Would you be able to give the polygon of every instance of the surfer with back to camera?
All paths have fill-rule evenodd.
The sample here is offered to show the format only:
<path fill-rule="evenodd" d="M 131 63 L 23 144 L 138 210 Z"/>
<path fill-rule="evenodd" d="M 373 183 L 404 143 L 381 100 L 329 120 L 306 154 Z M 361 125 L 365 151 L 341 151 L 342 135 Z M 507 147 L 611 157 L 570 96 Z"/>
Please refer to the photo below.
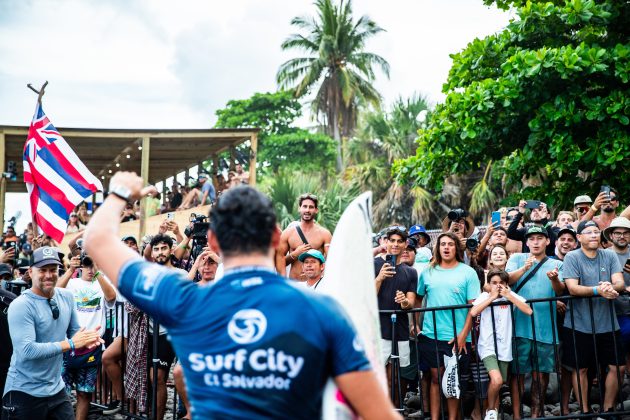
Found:
<path fill-rule="evenodd" d="M 321 414 L 322 392 L 330 376 L 358 415 L 365 419 L 381 419 L 400 418 L 369 364 L 352 324 L 345 313 L 332 298 L 293 286 L 274 272 L 274 249 L 280 241 L 280 233 L 276 228 L 276 218 L 271 201 L 261 193 L 249 186 L 239 186 L 226 192 L 211 210 L 208 246 L 222 257 L 225 270 L 223 280 L 212 287 L 199 288 L 178 273 L 144 261 L 122 244 L 117 237 L 120 212 L 128 201 L 137 200 L 156 190 L 152 187 L 143 187 L 143 180 L 134 173 L 121 172 L 111 179 L 108 197 L 93 216 L 85 234 L 85 244 L 87 251 L 110 279 L 131 302 L 167 327 L 175 350 L 182 363 L 194 418 L 319 418 Z"/>

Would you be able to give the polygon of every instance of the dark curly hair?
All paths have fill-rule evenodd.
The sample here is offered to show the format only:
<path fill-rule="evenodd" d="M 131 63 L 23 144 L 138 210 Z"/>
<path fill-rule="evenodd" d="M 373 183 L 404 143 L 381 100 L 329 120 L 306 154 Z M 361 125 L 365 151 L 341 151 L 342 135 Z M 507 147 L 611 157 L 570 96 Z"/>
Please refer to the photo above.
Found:
<path fill-rule="evenodd" d="M 152 248 L 158 244 L 163 243 L 167 244 L 170 248 L 172 248 L 174 243 L 173 238 L 168 235 L 164 234 L 157 234 L 151 238 L 150 245 L 151 249 Z"/>
<path fill-rule="evenodd" d="M 270 249 L 272 235 L 276 227 L 276 217 L 272 202 L 267 196 L 250 186 L 243 185 L 230 189 L 221 196 L 211 210 L 209 215 L 210 221 L 210 229 L 216 236 L 222 252 L 226 256 L 241 254 L 258 253 L 266 254 Z"/>

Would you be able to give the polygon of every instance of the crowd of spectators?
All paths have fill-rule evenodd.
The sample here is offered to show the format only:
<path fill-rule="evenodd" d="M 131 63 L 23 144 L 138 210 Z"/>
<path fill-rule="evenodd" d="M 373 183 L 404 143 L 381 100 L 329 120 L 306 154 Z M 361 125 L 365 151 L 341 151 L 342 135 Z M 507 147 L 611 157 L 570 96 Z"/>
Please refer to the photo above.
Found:
<path fill-rule="evenodd" d="M 442 405 L 444 356 L 458 355 L 460 389 L 463 395 L 470 381 L 485 402 L 474 410 L 473 418 L 497 419 L 500 388 L 510 384 L 514 418 L 519 420 L 526 375 L 531 376 L 529 391 L 533 417 L 545 416 L 545 396 L 551 372 L 562 374 L 562 412 L 567 415 L 571 388 L 582 412 L 591 412 L 588 390 L 597 370 L 603 391 L 601 411 L 616 409 L 619 380 L 623 380 L 630 349 L 630 301 L 625 293 L 630 287 L 630 207 L 617 216 L 620 201 L 614 189 L 599 194 L 594 201 L 585 195 L 576 198 L 573 210 L 559 210 L 554 219 L 550 208 L 542 201 L 520 201 L 517 206 L 497 209 L 501 219 L 478 227 L 467 210 L 455 209 L 443 218 L 442 230 L 434 239 L 421 224 L 407 227 L 394 224 L 382 230 L 374 240 L 374 280 L 380 310 L 414 311 L 397 317 L 393 331 L 389 314 L 381 316 L 381 362 L 387 367 L 390 383 L 398 377 L 391 370 L 401 368 L 403 391 L 413 390 L 413 380 L 422 379 L 425 412 L 436 420 L 443 413 L 453 420 L 461 416 L 459 399 L 448 394 Z M 190 416 L 183 376 L 165 329 L 127 301 L 111 284 L 83 249 L 82 232 L 90 218 L 84 202 L 71 214 L 67 232 L 78 233 L 69 244 L 70 254 L 64 255 L 52 239 L 33 233 L 31 225 L 19 236 L 11 225 L 2 236 L 0 310 L 0 387 L 5 393 L 23 390 L 16 367 L 34 369 L 11 350 L 11 344 L 25 346 L 23 335 L 16 333 L 7 309 L 20 293 L 52 276 L 73 304 L 77 316 L 68 321 L 68 338 L 80 330 L 92 334 L 76 337 L 84 346 L 65 352 L 60 377 L 68 394 L 76 389 L 76 418 L 87 418 L 90 400 L 97 386 L 98 371 L 110 379 L 113 391 L 103 414 L 113 414 L 121 410 L 123 395 L 131 400 L 133 409 L 147 414 L 149 387 L 156 388 L 156 418 L 163 419 L 166 408 L 166 382 L 172 370 L 181 400 L 181 416 Z M 139 241 L 131 235 L 120 240 L 147 260 L 173 270 L 180 270 L 200 287 L 210 286 L 223 275 L 221 257 L 208 249 L 204 238 L 194 232 L 207 221 L 195 220 L 183 227 L 166 216 L 158 229 Z M 316 222 L 319 204 L 317 196 L 303 193 L 298 200 L 300 219 L 281 232 L 275 258 L 276 271 L 315 291 L 323 276 L 332 234 Z M 199 173 L 197 186 L 180 188 L 176 183 L 166 195 L 163 207 L 158 200 L 150 211 L 159 212 L 181 210 L 200 204 L 212 204 L 224 189 L 246 182 L 247 174 L 239 166 L 217 190 L 207 174 Z M 42 272 L 42 256 L 34 257 L 34 253 L 53 255 L 62 265 L 58 274 Z M 128 204 L 121 214 L 121 222 L 138 218 L 139 205 Z M 402 404 L 406 392 L 391 395 L 396 405 Z M 596 354 L 602 369 L 592 363 Z M 53 385 L 47 395 L 59 394 Z M 50 357 L 46 352 L 31 357 Z M 155 354 L 153 342 L 159 343 Z"/>

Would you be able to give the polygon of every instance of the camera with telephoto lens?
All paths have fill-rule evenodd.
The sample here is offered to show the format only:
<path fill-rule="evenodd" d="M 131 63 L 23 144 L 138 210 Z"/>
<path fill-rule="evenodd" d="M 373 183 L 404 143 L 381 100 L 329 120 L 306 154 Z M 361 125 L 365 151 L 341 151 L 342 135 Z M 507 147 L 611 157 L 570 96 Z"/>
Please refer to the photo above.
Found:
<path fill-rule="evenodd" d="M 183 231 L 187 237 L 191 238 L 192 242 L 191 247 L 191 252 L 188 264 L 191 265 L 202 252 L 205 247 L 207 247 L 207 233 L 209 226 L 208 216 L 203 215 L 199 215 L 192 213 L 189 220 L 192 224 Z"/>
<path fill-rule="evenodd" d="M 473 237 L 466 239 L 466 247 L 472 252 L 473 252 L 477 249 L 479 245 L 479 241 L 475 238 L 471 238 Z"/>
<path fill-rule="evenodd" d="M 452 221 L 454 221 L 465 218 L 469 215 L 468 214 L 465 209 L 458 208 L 450 211 L 447 215 L 448 218 Z"/>
<path fill-rule="evenodd" d="M 84 250 L 83 247 L 83 239 L 81 238 L 76 241 L 76 246 L 80 252 L 80 263 L 81 267 L 92 267 L 94 263 L 92 259 L 87 254 Z"/>

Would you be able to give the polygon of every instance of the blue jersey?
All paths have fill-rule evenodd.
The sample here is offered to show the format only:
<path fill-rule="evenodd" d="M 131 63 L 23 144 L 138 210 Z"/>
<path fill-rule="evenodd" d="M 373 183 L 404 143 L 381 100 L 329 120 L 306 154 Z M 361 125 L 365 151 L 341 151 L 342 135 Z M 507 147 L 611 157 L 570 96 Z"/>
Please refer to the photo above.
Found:
<path fill-rule="evenodd" d="M 370 365 L 348 317 L 332 298 L 293 286 L 289 281 L 264 268 L 248 267 L 230 271 L 212 287 L 200 287 L 175 271 L 142 261 L 134 260 L 123 267 L 119 276 L 120 290 L 134 305 L 151 315 L 168 328 L 170 339 L 184 370 L 189 398 L 192 404 L 193 418 L 300 418 L 311 419 L 320 417 L 323 388 L 328 378 L 350 372 L 370 369 Z"/>

